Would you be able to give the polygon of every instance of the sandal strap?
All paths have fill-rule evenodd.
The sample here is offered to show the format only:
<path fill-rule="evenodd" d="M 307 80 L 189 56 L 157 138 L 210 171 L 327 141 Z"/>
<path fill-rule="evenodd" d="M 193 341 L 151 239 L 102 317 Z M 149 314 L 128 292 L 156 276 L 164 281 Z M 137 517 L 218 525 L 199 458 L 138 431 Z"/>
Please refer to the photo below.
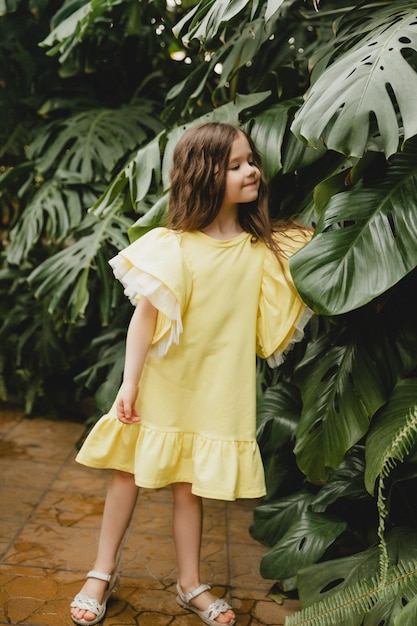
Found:
<path fill-rule="evenodd" d="M 219 598 L 208 607 L 203 613 L 211 620 L 215 621 L 218 616 L 222 613 L 224 613 L 228 610 L 233 608 L 223 599 Z M 227 622 L 225 626 L 228 626 Z"/>
<path fill-rule="evenodd" d="M 79 594 L 76 595 L 70 606 L 73 608 L 77 608 L 82 610 L 86 610 L 96 615 L 97 617 L 101 613 L 103 609 L 103 605 L 101 604 L 95 599 L 85 594 Z"/>
<path fill-rule="evenodd" d="M 186 594 L 183 594 L 183 599 L 189 604 L 190 600 L 196 597 L 206 591 L 212 588 L 211 587 L 211 586 L 207 584 L 201 584 L 201 585 L 197 587 L 197 588 Z"/>
<path fill-rule="evenodd" d="M 96 570 L 92 570 L 87 573 L 87 578 L 93 578 L 108 582 L 110 582 L 112 575 L 103 573 Z"/>

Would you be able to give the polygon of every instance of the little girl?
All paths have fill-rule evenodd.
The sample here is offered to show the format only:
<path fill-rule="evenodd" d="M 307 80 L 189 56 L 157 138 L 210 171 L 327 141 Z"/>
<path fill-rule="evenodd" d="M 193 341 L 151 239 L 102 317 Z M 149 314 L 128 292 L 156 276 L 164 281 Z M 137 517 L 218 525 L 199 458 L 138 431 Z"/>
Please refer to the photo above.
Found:
<path fill-rule="evenodd" d="M 123 381 L 112 409 L 93 427 L 76 460 L 90 467 L 115 469 L 106 499 L 96 561 L 83 588 L 71 604 L 71 619 L 78 625 L 94 625 L 104 618 L 107 598 L 114 587 L 117 553 L 133 512 L 139 487 L 158 488 L 170 485 L 173 493 L 173 535 L 178 568 L 177 601 L 180 606 L 197 614 L 207 625 L 235 624 L 235 613 L 225 601 L 212 595 L 209 585 L 201 584 L 199 571 L 202 528 L 202 497 L 226 500 L 262 497 L 265 493 L 264 474 L 255 431 L 256 352 L 274 367 L 282 361 L 282 353 L 303 336 L 302 328 L 311 314 L 299 297 L 290 276 L 287 258 L 310 238 L 308 230 L 280 225 L 273 228 L 268 217 L 267 192 L 258 154 L 249 136 L 230 124 L 208 123 L 189 129 L 178 142 L 173 156 L 169 208 L 169 228 L 155 228 L 109 261 L 136 307 L 128 329 Z"/>

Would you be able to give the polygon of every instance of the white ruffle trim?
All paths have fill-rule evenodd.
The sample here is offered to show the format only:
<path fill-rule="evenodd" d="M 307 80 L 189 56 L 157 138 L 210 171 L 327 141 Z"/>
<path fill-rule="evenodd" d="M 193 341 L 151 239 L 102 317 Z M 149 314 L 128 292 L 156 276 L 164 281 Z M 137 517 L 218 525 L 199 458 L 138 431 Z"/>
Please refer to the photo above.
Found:
<path fill-rule="evenodd" d="M 306 307 L 303 311 L 300 317 L 297 321 L 295 325 L 295 330 L 289 342 L 284 349 L 279 349 L 266 359 L 268 364 L 271 368 L 275 368 L 283 363 L 287 354 L 293 347 L 295 343 L 299 342 L 303 339 L 304 335 L 304 329 L 307 323 L 311 318 L 313 314 L 313 311 Z"/>
<path fill-rule="evenodd" d="M 180 303 L 170 289 L 158 279 L 134 266 L 130 263 L 120 254 L 108 261 L 116 278 L 121 282 L 124 287 L 124 292 L 134 306 L 136 306 L 141 295 L 147 297 L 152 305 L 167 318 L 166 327 L 159 341 L 157 336 L 156 342 L 150 347 L 149 354 L 151 356 L 161 357 L 165 355 L 170 347 L 173 343 L 178 344 L 180 336 L 183 330 Z M 161 327 L 157 325 L 156 333 L 160 334 Z"/>

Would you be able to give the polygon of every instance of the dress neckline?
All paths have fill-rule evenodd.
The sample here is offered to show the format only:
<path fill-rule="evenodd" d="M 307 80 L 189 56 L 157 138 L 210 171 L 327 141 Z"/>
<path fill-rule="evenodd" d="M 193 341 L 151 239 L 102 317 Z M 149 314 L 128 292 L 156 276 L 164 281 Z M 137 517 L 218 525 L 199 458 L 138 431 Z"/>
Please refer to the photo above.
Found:
<path fill-rule="evenodd" d="M 209 243 L 214 246 L 221 247 L 229 247 L 238 244 L 246 239 L 251 236 L 248 232 L 244 231 L 230 238 L 226 239 L 218 239 L 207 234 L 201 231 L 194 231 L 193 235 L 194 234 L 200 238 L 205 240 Z"/>

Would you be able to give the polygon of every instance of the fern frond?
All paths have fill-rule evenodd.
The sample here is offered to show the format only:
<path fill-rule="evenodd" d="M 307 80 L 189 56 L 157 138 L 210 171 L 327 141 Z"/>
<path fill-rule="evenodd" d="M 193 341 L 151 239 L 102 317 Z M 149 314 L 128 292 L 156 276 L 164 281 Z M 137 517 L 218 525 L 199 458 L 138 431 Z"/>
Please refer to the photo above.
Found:
<path fill-rule="evenodd" d="M 417 405 L 414 405 L 409 411 L 404 423 L 396 433 L 391 444 L 386 450 L 380 464 L 377 504 L 379 517 L 378 532 L 380 543 L 379 571 L 377 578 L 370 578 L 354 583 L 318 602 L 286 618 L 284 626 L 333 626 L 350 618 L 368 613 L 378 602 L 392 602 L 400 591 L 408 590 L 413 594 L 417 593 L 417 561 L 412 561 L 408 563 L 402 562 L 390 567 L 389 562 L 388 548 L 385 540 L 385 521 L 389 512 L 386 504 L 385 485 L 385 480 L 396 466 L 404 461 L 417 441 Z"/>
<path fill-rule="evenodd" d="M 344 621 L 350 617 L 365 614 L 377 603 L 381 601 L 388 602 L 394 600 L 398 593 L 406 587 L 411 593 L 417 593 L 417 560 L 406 563 L 400 563 L 388 569 L 385 581 L 381 581 L 380 577 L 365 579 L 337 592 L 323 600 L 308 607 L 286 618 L 284 626 L 333 626 Z"/>
<path fill-rule="evenodd" d="M 394 438 L 391 445 L 386 451 L 382 459 L 380 472 L 378 489 L 377 506 L 379 516 L 378 535 L 380 542 L 379 575 L 382 586 L 387 576 L 389 565 L 389 559 L 387 547 L 385 539 L 385 521 L 388 515 L 388 510 L 386 506 L 386 498 L 384 494 L 385 486 L 385 480 L 398 463 L 402 463 L 412 448 L 416 444 L 417 438 L 417 404 L 410 410 L 403 426 L 399 429 Z"/>

